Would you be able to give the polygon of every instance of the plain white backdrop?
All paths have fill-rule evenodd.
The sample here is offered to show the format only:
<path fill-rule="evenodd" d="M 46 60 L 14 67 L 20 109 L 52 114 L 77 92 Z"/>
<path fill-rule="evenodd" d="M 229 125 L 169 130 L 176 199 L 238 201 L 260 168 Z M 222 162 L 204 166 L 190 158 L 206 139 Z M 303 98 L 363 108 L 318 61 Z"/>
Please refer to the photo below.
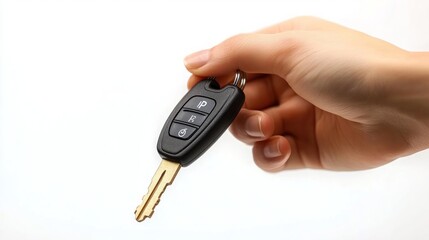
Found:
<path fill-rule="evenodd" d="M 156 142 L 164 121 L 181 96 L 186 93 L 186 82 L 189 75 L 182 63 L 183 57 L 195 51 L 208 48 L 232 35 L 251 31 L 300 15 L 314 15 L 357 29 L 412 51 L 429 51 L 429 0 L 415 0 L 261 1 L 160 1 L 116 0 L 5 0 L 1 3 L 0 156 L 0 240 L 139 239 L 429 239 L 429 152 L 421 152 L 376 169 L 357 172 L 337 172 L 301 170 L 269 174 L 257 168 L 252 161 L 251 148 L 239 142 L 227 131 L 210 150 L 190 167 L 181 170 L 174 184 L 167 189 L 152 218 L 142 223 L 135 222 L 133 212 L 145 192 L 160 160 L 156 150 Z"/>

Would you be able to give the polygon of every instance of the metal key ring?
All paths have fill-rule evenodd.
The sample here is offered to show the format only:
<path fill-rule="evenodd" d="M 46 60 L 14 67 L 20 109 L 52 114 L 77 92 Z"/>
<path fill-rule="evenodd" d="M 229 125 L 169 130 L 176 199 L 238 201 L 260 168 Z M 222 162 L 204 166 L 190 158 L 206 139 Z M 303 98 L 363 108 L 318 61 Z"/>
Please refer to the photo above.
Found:
<path fill-rule="evenodd" d="M 243 90 L 245 86 L 246 82 L 246 73 L 238 69 L 237 69 L 233 83 L 233 85 L 237 86 L 238 87 Z"/>

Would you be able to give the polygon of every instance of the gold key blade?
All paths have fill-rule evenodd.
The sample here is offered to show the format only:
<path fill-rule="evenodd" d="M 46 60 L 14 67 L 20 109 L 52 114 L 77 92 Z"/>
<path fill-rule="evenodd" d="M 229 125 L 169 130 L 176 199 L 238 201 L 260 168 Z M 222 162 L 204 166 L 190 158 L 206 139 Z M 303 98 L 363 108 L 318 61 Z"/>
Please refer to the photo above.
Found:
<path fill-rule="evenodd" d="M 149 186 L 147 194 L 143 196 L 141 204 L 136 208 L 135 212 L 135 217 L 137 221 L 141 222 L 147 217 L 151 217 L 154 211 L 155 206 L 157 205 L 163 192 L 164 192 L 167 186 L 172 184 L 177 174 L 181 167 L 180 163 L 173 162 L 166 160 L 162 160 L 155 174 L 152 179 L 150 186 Z"/>

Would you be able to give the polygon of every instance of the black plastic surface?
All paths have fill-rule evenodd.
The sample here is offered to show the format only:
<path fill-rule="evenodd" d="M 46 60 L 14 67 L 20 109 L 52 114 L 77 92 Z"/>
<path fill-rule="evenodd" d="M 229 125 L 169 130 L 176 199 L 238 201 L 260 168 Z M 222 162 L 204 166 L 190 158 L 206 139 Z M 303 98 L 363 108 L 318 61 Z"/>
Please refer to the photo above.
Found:
<path fill-rule="evenodd" d="M 211 79 L 207 79 L 200 82 L 191 89 L 180 101 L 173 110 L 163 127 L 158 140 L 157 149 L 161 157 L 170 161 L 178 162 L 184 167 L 188 166 L 204 153 L 226 130 L 237 115 L 244 103 L 245 97 L 243 91 L 235 85 L 228 85 L 221 89 L 215 80 Z M 205 118 L 200 126 L 188 119 L 185 122 L 180 113 L 184 111 L 194 112 L 197 117 L 204 114 Z M 193 128 L 197 128 L 187 140 L 178 135 L 180 130 L 188 131 Z M 184 128 L 173 131 L 169 131 L 173 122 Z M 198 104 L 208 98 L 207 104 L 201 103 L 200 108 Z"/>

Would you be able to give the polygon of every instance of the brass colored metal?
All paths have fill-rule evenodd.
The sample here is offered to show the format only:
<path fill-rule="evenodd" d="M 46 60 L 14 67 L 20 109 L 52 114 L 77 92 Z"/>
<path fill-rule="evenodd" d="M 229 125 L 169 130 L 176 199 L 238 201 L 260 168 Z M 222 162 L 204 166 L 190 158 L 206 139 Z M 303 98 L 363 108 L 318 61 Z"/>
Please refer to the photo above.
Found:
<path fill-rule="evenodd" d="M 172 184 L 177 174 L 181 167 L 180 163 L 173 162 L 166 160 L 162 160 L 155 174 L 152 179 L 150 186 L 149 186 L 147 194 L 143 196 L 141 204 L 136 208 L 135 213 L 134 211 L 136 220 L 140 222 L 153 215 L 154 209 L 159 202 L 162 194 L 165 190 L 167 186 Z"/>

